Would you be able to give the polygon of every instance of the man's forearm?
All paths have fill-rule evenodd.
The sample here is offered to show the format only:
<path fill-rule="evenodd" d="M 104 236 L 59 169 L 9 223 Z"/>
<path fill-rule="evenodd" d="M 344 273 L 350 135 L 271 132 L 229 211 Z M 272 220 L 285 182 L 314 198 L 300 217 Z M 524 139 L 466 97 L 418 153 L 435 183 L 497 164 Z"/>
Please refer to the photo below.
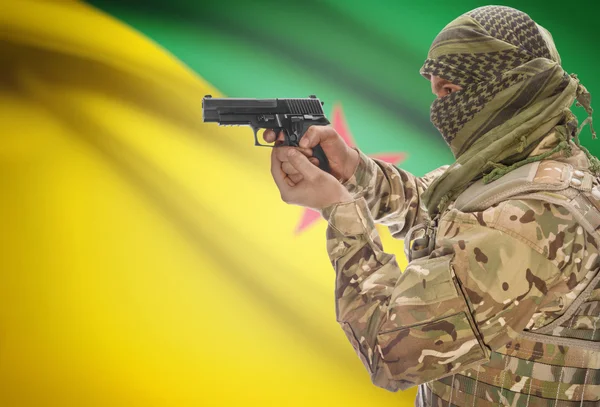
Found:
<path fill-rule="evenodd" d="M 374 219 L 378 223 L 393 227 L 394 236 L 402 237 L 413 225 L 424 222 L 428 214 L 420 204 L 420 197 L 432 180 L 441 173 L 444 167 L 429 174 L 422 178 L 416 177 L 407 171 L 399 169 L 390 163 L 368 157 L 358 149 L 355 150 L 359 153 L 358 163 L 352 176 L 347 180 L 343 184 L 355 198 L 364 198 Z"/>

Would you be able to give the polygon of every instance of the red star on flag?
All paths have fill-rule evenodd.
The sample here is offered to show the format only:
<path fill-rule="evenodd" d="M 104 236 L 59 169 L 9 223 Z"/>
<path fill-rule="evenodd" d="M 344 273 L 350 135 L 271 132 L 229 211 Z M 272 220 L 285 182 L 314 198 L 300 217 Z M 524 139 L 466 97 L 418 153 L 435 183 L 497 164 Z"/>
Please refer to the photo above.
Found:
<path fill-rule="evenodd" d="M 349 130 L 342 108 L 340 104 L 335 104 L 333 108 L 331 125 L 350 147 L 355 147 L 356 144 Z M 299 234 L 321 218 L 320 214 L 316 211 L 307 208 L 304 211 L 295 231 L 296 234 Z M 371 157 L 396 165 L 405 159 L 406 154 L 401 152 L 396 153 L 381 153 L 368 155 Z"/>

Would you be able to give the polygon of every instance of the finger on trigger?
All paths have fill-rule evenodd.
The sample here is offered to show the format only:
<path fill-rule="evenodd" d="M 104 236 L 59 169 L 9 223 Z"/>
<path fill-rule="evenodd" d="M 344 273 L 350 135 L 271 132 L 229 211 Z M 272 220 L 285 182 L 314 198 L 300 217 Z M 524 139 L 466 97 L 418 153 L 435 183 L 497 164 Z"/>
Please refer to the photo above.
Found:
<path fill-rule="evenodd" d="M 319 166 L 319 161 L 318 159 L 314 157 L 310 157 L 309 160 L 310 162 L 316 166 Z"/>
<path fill-rule="evenodd" d="M 275 141 L 275 135 L 274 131 L 270 129 L 266 129 L 263 133 L 263 138 L 265 142 L 271 143 Z"/>

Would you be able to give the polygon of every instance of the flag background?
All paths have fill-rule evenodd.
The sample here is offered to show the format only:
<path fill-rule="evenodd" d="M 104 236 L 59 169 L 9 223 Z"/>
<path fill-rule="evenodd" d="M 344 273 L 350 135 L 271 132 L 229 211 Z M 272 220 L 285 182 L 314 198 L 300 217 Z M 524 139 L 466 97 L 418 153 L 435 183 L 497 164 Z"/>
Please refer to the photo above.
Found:
<path fill-rule="evenodd" d="M 149 1 L 93 2 L 14 0 L 5 4 L 0 15 L 0 112 L 3 121 L 0 142 L 0 251 L 0 406 L 293 406 L 414 405 L 415 389 L 395 394 L 374 387 L 336 323 L 333 302 L 333 273 L 325 251 L 325 223 L 281 202 L 269 174 L 269 150 L 252 147 L 250 128 L 223 128 L 201 122 L 201 98 L 205 95 L 237 97 L 320 97 L 339 131 L 369 155 L 379 154 L 418 175 L 451 161 L 451 154 L 428 120 L 428 108 L 433 98 L 428 83 L 417 74 L 433 37 L 451 19 L 484 3 L 475 1 L 415 3 L 377 0 L 366 3 L 347 1 Z M 524 10 L 553 34 L 566 71 L 577 73 L 593 95 L 600 91 L 593 2 L 502 2 Z M 380 228 L 386 249 L 395 253 L 404 266 L 401 244 Z M 585 129 L 582 139 L 592 152 L 600 152 Z"/>

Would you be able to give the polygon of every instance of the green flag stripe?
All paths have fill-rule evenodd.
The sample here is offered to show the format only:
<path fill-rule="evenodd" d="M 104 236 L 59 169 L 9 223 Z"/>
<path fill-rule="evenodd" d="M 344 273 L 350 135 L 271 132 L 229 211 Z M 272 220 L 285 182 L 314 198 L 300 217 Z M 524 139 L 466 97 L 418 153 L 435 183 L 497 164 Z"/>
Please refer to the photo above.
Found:
<path fill-rule="evenodd" d="M 413 3 L 409 8 L 392 1 L 375 0 L 366 5 L 357 2 L 309 1 L 278 2 L 269 0 L 252 1 L 234 0 L 228 2 L 226 8 L 221 2 L 201 2 L 186 0 L 135 2 L 112 2 L 93 0 L 93 4 L 144 33 L 167 49 L 228 96 L 237 97 L 299 97 L 314 93 L 326 102 L 326 112 L 333 102 L 341 102 L 351 129 L 359 147 L 367 153 L 404 150 L 408 156 L 402 167 L 419 175 L 437 166 L 451 162 L 452 157 L 436 130 L 429 122 L 429 106 L 433 99 L 428 83 L 417 74 L 432 40 L 442 27 L 459 14 L 483 4 L 476 1 L 467 1 L 458 6 L 441 2 Z M 539 7 L 525 10 L 553 33 L 565 66 L 580 74 L 583 82 L 593 94 L 596 79 L 591 74 L 590 55 L 582 56 L 572 47 L 560 46 L 571 42 L 581 47 L 590 42 L 589 28 L 566 20 L 553 25 L 560 6 L 539 1 Z M 600 151 L 600 147 L 589 141 L 584 132 L 583 141 L 594 152 Z M 586 115 L 576 110 L 580 121 Z"/>

